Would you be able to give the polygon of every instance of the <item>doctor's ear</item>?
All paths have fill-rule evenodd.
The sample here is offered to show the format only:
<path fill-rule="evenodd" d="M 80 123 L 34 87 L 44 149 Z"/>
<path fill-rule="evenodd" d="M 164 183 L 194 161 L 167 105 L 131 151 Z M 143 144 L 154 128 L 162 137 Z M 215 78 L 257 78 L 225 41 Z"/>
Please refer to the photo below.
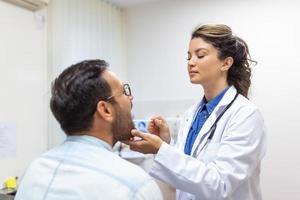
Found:
<path fill-rule="evenodd" d="M 99 101 L 97 104 L 96 112 L 95 114 L 99 115 L 102 119 L 108 122 L 112 122 L 113 120 L 113 106 L 109 103 L 105 101 Z"/>
<path fill-rule="evenodd" d="M 229 69 L 232 65 L 234 61 L 232 57 L 228 57 L 224 59 L 223 62 L 223 63 L 221 67 L 221 71 L 228 71 Z"/>

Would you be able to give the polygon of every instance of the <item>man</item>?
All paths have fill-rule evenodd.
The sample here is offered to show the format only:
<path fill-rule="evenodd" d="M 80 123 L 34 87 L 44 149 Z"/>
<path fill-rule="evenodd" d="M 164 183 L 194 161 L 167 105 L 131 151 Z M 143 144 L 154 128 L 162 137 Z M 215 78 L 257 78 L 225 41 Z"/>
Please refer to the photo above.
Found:
<path fill-rule="evenodd" d="M 112 152 L 112 147 L 117 141 L 129 139 L 133 136 L 129 132 L 135 127 L 131 117 L 132 97 L 129 85 L 127 84 L 122 85 L 119 79 L 112 72 L 107 70 L 107 63 L 102 60 L 87 60 L 71 66 L 62 72 L 55 80 L 52 87 L 52 95 L 50 103 L 51 110 L 57 120 L 68 137 L 64 143 L 42 155 L 33 162 L 28 169 L 21 183 L 16 196 L 16 200 L 76 200 L 93 200 L 102 199 L 106 200 L 123 199 L 162 199 L 160 191 L 154 180 L 149 177 L 142 169 L 122 159 Z"/>

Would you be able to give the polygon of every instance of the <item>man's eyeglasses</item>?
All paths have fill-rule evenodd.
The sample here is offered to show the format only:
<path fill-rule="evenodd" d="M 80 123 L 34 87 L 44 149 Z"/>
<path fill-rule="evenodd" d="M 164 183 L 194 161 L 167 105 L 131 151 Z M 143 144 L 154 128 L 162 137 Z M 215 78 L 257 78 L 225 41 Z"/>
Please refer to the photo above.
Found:
<path fill-rule="evenodd" d="M 123 84 L 123 93 L 115 95 L 110 96 L 105 100 L 107 101 L 111 99 L 116 96 L 118 96 L 124 94 L 127 96 L 132 96 L 131 91 L 129 84 Z"/>

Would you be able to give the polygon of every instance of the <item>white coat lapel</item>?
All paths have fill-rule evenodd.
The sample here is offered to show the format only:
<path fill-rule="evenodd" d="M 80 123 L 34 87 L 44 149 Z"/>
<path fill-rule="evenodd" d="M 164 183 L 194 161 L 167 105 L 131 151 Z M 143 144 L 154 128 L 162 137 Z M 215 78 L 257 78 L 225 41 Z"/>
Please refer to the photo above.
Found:
<path fill-rule="evenodd" d="M 183 123 L 184 123 L 182 134 L 181 138 L 178 138 L 180 143 L 179 149 L 183 151 L 184 151 L 185 145 L 190 128 L 194 120 L 195 116 L 196 113 L 200 105 L 201 105 L 205 102 L 204 101 L 203 99 L 200 103 L 197 103 L 192 107 L 190 109 L 187 113 Z"/>
<path fill-rule="evenodd" d="M 203 145 L 205 144 L 209 134 L 208 133 L 209 129 L 211 128 L 217 117 L 216 115 L 216 111 L 218 106 L 217 106 L 206 121 L 199 132 L 192 148 L 191 155 L 193 155 L 196 148 L 201 149 L 202 149 Z M 200 147 L 197 147 L 198 146 Z"/>
<path fill-rule="evenodd" d="M 236 93 L 236 89 L 232 86 L 231 86 L 224 95 L 223 97 L 204 124 L 197 136 L 197 137 L 192 148 L 191 155 L 194 155 L 194 151 L 197 149 L 199 151 L 200 149 L 201 150 L 206 143 L 207 140 L 209 135 L 209 131 L 212 126 L 216 120 L 216 119 L 225 108 L 231 101 L 234 97 Z M 198 152 L 197 153 L 196 155 L 200 153 Z"/>

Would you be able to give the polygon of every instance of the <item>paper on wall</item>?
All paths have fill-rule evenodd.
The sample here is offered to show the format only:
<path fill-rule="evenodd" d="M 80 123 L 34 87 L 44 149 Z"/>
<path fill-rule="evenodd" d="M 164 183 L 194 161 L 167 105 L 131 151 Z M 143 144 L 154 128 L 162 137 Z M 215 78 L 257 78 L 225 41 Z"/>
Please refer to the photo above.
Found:
<path fill-rule="evenodd" d="M 0 158 L 6 157 L 10 157 L 15 156 L 16 152 L 16 126 L 13 124 L 5 123 L 1 123 L 0 121 Z"/>

